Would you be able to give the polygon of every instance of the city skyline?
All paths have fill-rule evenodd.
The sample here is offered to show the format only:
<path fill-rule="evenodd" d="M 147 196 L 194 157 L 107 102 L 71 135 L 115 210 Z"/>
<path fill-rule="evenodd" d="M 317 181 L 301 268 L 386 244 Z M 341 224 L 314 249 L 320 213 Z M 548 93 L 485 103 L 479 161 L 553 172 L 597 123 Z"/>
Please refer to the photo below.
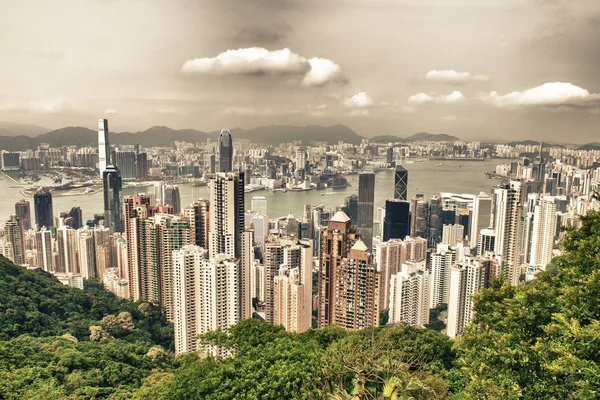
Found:
<path fill-rule="evenodd" d="M 126 131 L 139 131 L 155 125 L 213 130 L 228 126 L 252 127 L 266 124 L 321 125 L 345 124 L 366 137 L 384 134 L 408 135 L 422 131 L 451 134 L 468 140 L 501 137 L 516 139 L 523 137 L 561 142 L 567 136 L 576 143 L 592 142 L 600 117 L 600 87 L 595 79 L 600 7 L 597 2 L 583 0 L 578 2 L 523 0 L 476 2 L 469 0 L 456 0 L 442 4 L 431 0 L 421 2 L 376 0 L 367 7 L 352 0 L 326 2 L 288 0 L 275 3 L 266 0 L 213 2 L 209 0 L 168 4 L 156 1 L 100 3 L 87 0 L 74 5 L 64 0 L 43 6 L 44 18 L 29 14 L 30 0 L 10 6 L 0 18 L 1 33 L 16 39 L 0 44 L 0 50 L 8 57 L 0 69 L 4 100 L 0 104 L 0 120 L 41 125 L 51 129 L 75 125 L 87 126 L 92 119 L 107 116 Z M 101 25 L 110 19 L 114 27 L 109 31 L 88 28 Z M 147 22 L 158 28 L 149 35 L 143 27 Z M 130 20 L 133 10 L 144 18 Z M 37 33 L 44 32 L 45 42 L 37 40 Z"/>

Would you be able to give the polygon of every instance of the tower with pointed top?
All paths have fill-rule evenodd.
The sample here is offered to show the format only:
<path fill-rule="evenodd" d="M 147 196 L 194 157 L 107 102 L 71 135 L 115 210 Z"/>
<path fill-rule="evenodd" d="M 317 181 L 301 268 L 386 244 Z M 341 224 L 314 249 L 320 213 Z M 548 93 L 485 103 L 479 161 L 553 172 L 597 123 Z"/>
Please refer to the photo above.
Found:
<path fill-rule="evenodd" d="M 218 172 L 229 172 L 233 171 L 233 146 L 231 134 L 230 130 L 226 129 L 222 129 L 220 133 L 219 140 L 219 151 Z"/>

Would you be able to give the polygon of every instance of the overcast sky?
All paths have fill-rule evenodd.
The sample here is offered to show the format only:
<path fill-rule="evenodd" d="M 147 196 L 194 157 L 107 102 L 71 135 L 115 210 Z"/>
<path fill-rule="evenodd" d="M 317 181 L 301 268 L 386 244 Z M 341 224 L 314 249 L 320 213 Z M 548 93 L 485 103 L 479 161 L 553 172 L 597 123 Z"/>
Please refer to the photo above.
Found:
<path fill-rule="evenodd" d="M 154 125 L 211 130 L 227 127 L 252 127 L 269 124 L 346 124 L 364 136 L 391 134 L 406 136 L 421 131 L 452 134 L 467 139 L 536 139 L 577 142 L 600 141 L 600 0 L 139 0 L 0 0 L 0 120 L 36 124 L 52 128 L 73 125 L 95 128 L 97 118 L 108 117 L 112 131 L 142 130 Z"/>

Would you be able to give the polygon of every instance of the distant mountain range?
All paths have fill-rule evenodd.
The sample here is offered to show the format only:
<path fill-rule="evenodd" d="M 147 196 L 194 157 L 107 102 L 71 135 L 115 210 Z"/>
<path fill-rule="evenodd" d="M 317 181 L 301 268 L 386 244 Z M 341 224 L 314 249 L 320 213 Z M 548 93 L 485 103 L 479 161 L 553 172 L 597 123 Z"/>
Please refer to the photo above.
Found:
<path fill-rule="evenodd" d="M 386 135 L 376 136 L 370 139 L 371 142 L 380 143 L 395 143 L 400 142 L 405 143 L 421 141 L 456 141 L 461 140 L 454 136 L 449 135 L 445 134 L 436 134 L 424 132 L 420 132 L 411 136 L 404 138 L 398 136 L 390 135 Z"/>
<path fill-rule="evenodd" d="M 4 121 L 0 121 L 0 136 L 17 136 L 21 135 L 28 136 L 36 136 L 51 131 L 51 129 L 35 125 L 27 124 L 22 124 Z"/>
<path fill-rule="evenodd" d="M 345 125 L 324 126 L 316 125 L 303 126 L 269 125 L 246 130 L 241 128 L 232 129 L 232 134 L 234 138 L 251 140 L 256 142 L 277 145 L 287 142 L 300 141 L 307 144 L 311 141 L 326 141 L 333 144 L 342 141 L 349 143 L 358 144 L 364 138 Z M 97 144 L 97 131 L 82 127 L 66 127 L 32 137 L 21 135 L 16 136 L 10 135 L 0 136 L 0 148 L 6 150 L 13 150 L 34 149 L 41 143 L 47 143 L 54 147 L 58 147 L 66 145 L 88 146 Z M 133 132 L 110 133 L 110 143 L 116 145 L 132 145 L 138 143 L 146 147 L 171 145 L 176 141 L 198 142 L 209 139 L 217 140 L 219 131 L 207 132 L 190 129 L 176 130 L 163 126 L 155 126 L 144 131 L 132 133 Z"/>
<path fill-rule="evenodd" d="M 592 142 L 594 143 L 589 143 L 582 146 L 578 147 L 578 150 L 600 150 L 600 142 Z"/>

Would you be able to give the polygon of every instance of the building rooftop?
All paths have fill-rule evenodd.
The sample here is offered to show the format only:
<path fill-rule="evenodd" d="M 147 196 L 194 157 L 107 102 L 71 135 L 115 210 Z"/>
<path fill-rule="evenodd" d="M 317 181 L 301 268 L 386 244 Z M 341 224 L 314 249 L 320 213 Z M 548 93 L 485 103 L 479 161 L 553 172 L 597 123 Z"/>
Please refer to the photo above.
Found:
<path fill-rule="evenodd" d="M 365 243 L 361 240 L 360 239 L 353 245 L 352 250 L 364 251 L 368 251 L 369 250 Z"/>
<path fill-rule="evenodd" d="M 340 210 L 328 221 L 333 222 L 338 222 L 345 223 L 351 220 L 344 212 Z"/>

